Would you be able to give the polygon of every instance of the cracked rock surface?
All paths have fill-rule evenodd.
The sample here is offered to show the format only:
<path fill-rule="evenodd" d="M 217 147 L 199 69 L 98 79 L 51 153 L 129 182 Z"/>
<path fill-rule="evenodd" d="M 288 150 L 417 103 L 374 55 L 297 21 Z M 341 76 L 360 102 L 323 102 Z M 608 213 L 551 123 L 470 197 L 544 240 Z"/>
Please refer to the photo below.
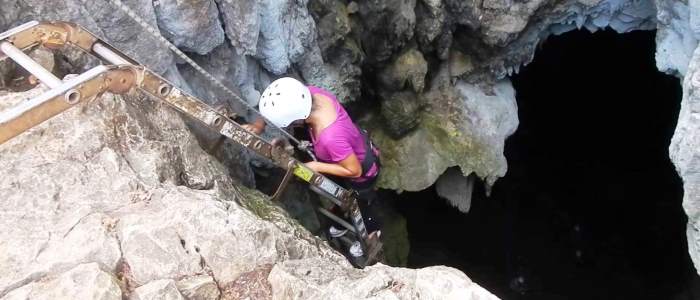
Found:
<path fill-rule="evenodd" d="M 418 270 L 396 269 L 384 266 L 355 270 L 342 256 L 304 229 L 278 207 L 271 205 L 265 197 L 229 177 L 221 164 L 204 152 L 179 115 L 168 107 L 136 94 L 117 96 L 107 95 L 80 105 L 22 134 L 0 146 L 0 164 L 4 167 L 0 180 L 0 198 L 4 200 L 0 218 L 0 299 L 123 299 L 239 299 L 253 295 L 255 299 L 328 299 L 315 292 L 354 298 L 381 295 L 386 299 L 413 299 L 414 293 L 425 293 L 436 299 L 467 299 L 465 295 L 487 299 L 495 297 L 472 282 L 462 273 L 450 268 L 438 267 Z M 5 109 L 46 90 L 41 86 L 26 92 L 0 95 L 0 109 Z M 402 288 L 394 290 L 384 285 L 392 280 L 400 281 Z M 301 269 L 320 276 L 299 276 Z M 445 289 L 433 284 L 443 284 L 451 288 Z"/>

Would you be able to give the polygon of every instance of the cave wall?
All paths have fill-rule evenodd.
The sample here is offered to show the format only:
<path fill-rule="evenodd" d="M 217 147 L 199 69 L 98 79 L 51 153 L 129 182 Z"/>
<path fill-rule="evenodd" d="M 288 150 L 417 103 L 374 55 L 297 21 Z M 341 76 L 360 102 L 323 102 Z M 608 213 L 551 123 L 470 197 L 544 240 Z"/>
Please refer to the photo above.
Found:
<path fill-rule="evenodd" d="M 693 260 L 700 263 L 700 225 L 698 185 L 698 130 L 696 90 L 696 50 L 700 27 L 698 1 L 548 0 L 523 1 L 501 0 L 465 1 L 461 0 L 371 0 L 358 2 L 343 0 L 174 1 L 170 0 L 152 1 L 124 0 L 168 39 L 187 52 L 228 86 L 239 91 L 247 102 L 255 104 L 261 90 L 275 77 L 290 74 L 333 91 L 349 106 L 378 107 L 363 115 L 361 123 L 370 128 L 383 153 L 385 165 L 379 186 L 397 190 L 421 190 L 433 184 L 448 167 L 459 166 L 464 175 L 474 173 L 490 185 L 505 174 L 507 165 L 503 152 L 503 141 L 515 130 L 518 122 L 513 90 L 507 76 L 532 59 L 536 46 L 548 36 L 577 28 L 595 29 L 609 26 L 620 32 L 657 28 L 657 65 L 660 70 L 683 78 L 684 95 L 681 114 L 671 147 L 671 156 L 684 180 L 685 189 L 684 206 L 690 218 L 688 233 Z M 6 28 L 33 19 L 66 20 L 80 23 L 176 83 L 207 99 L 211 104 L 230 106 L 240 111 L 240 106 L 211 87 L 127 17 L 104 0 L 88 1 L 69 0 L 57 3 L 33 0 L 1 0 L 0 28 Z M 79 67 L 81 63 L 67 59 L 64 63 Z"/>
<path fill-rule="evenodd" d="M 689 252 L 697 270 L 700 270 L 700 151 L 700 66 L 700 50 L 696 49 L 692 57 L 683 81 L 683 96 L 677 126 L 669 148 L 670 157 L 675 165 L 677 171 L 683 180 L 684 193 L 683 200 L 683 207 L 688 217 L 687 233 Z"/>

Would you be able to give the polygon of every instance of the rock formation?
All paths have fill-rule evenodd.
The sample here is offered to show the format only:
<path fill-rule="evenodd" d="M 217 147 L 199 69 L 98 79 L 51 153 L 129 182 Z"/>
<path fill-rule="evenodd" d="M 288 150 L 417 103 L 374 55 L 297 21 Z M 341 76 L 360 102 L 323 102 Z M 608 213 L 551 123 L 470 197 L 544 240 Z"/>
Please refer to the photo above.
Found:
<path fill-rule="evenodd" d="M 179 115 L 164 105 L 139 95 L 115 96 L 107 94 L 56 117 L 0 146 L 0 162 L 4 167 L 0 182 L 0 195 L 4 208 L 0 213 L 0 269 L 0 299 L 54 299 L 59 298 L 94 299 L 246 299 L 355 299 L 359 298 L 412 299 L 418 296 L 435 299 L 497 299 L 457 270 L 445 267 L 434 267 L 418 270 L 400 269 L 379 265 L 360 270 L 352 268 L 345 258 L 309 232 L 259 193 L 244 187 L 239 181 L 228 176 L 225 167 L 204 151 Z M 23 93 L 6 94 L 0 97 L 0 110 L 12 106 L 46 90 L 41 86 Z"/>
<path fill-rule="evenodd" d="M 603 0 L 527 1 L 489 0 L 477 2 L 461 0 L 360 1 L 338 0 L 255 0 L 148 1 L 124 0 L 167 38 L 187 52 L 228 86 L 238 91 L 248 103 L 255 104 L 260 91 L 275 77 L 290 74 L 333 91 L 352 109 L 361 112 L 363 126 L 370 129 L 382 151 L 385 168 L 379 184 L 383 188 L 412 191 L 428 188 L 450 167 L 459 167 L 464 176 L 475 174 L 489 186 L 506 173 L 507 164 L 503 154 L 503 142 L 517 127 L 518 121 L 513 89 L 506 77 L 532 60 L 536 47 L 550 35 L 580 28 L 591 30 L 610 27 L 619 32 L 657 29 L 657 65 L 659 69 L 683 79 L 684 96 L 677 129 L 670 148 L 671 157 L 684 181 L 684 207 L 689 216 L 688 233 L 691 257 L 700 266 L 700 211 L 698 142 L 699 138 L 697 111 L 697 47 L 700 34 L 698 1 Z M 68 20 L 80 23 L 142 62 L 215 105 L 228 105 L 239 112 L 242 107 L 213 88 L 106 0 L 86 1 L 69 0 L 48 5 L 43 0 L 0 1 L 0 28 L 4 29 L 32 19 Z M 164 201 L 179 194 L 180 188 L 157 188 L 161 192 L 139 190 L 146 180 L 199 189 L 226 192 L 224 173 L 247 168 L 247 162 L 238 166 L 224 158 L 240 156 L 241 150 L 230 145 L 216 156 L 227 164 L 227 172 L 211 171 L 211 162 L 176 161 L 177 154 L 164 161 L 139 157 L 156 156 L 154 151 L 197 151 L 184 144 L 181 148 L 147 145 L 140 139 L 118 141 L 141 149 L 126 159 L 130 168 L 118 169 L 118 160 L 98 169 L 107 172 L 131 170 L 138 183 L 125 179 L 111 190 L 133 185 L 135 202 L 140 203 L 152 197 L 155 206 L 162 207 Z M 103 266 L 116 266 L 113 243 L 108 237 L 111 231 L 98 232 L 94 238 L 103 237 L 105 246 L 90 253 Z M 72 155 L 69 139 L 55 146 L 48 142 L 14 143 L 17 149 L 10 151 L 4 146 L 3 160 L 9 160 L 35 145 L 62 148 Z M 185 252 L 171 255 L 187 258 L 187 263 L 169 270 L 198 270 L 196 256 L 188 246 L 181 247 Z M 41 274 L 56 273 L 43 264 L 11 283 L 14 289 Z M 150 216 L 120 220 L 144 227 L 158 219 Z M 50 198 L 45 190 L 56 192 L 58 184 L 40 188 L 11 186 L 15 189 L 37 191 Z M 132 270 L 140 279 L 139 284 L 158 279 L 160 275 Z M 41 249 L 52 245 L 45 231 L 39 230 L 37 240 L 48 241 L 32 246 Z M 93 204 L 108 211 L 119 207 L 115 202 Z M 131 237 L 158 240 L 151 234 L 135 231 Z M 104 223 L 102 214 L 79 220 L 86 222 Z M 95 146 L 82 161 L 105 149 Z M 187 190 L 185 203 L 199 198 Z M 66 57 L 72 67 L 79 68 L 81 63 Z M 180 169 L 160 168 L 173 162 Z M 56 153 L 52 162 L 67 160 Z M 98 179 L 87 176 L 75 184 Z M 30 196 L 14 192 L 15 200 Z M 10 230 L 22 230 L 20 226 L 12 226 Z M 61 267 L 59 272 L 68 272 L 68 267 Z M 76 192 L 62 187 L 61 192 Z M 101 193 L 93 187 L 91 193 Z"/>
<path fill-rule="evenodd" d="M 445 199 L 453 206 L 463 213 L 468 213 L 471 207 L 471 201 L 475 183 L 475 179 L 473 174 L 465 177 L 460 171 L 454 168 L 450 168 L 437 179 L 436 186 L 436 191 L 439 196 Z"/>

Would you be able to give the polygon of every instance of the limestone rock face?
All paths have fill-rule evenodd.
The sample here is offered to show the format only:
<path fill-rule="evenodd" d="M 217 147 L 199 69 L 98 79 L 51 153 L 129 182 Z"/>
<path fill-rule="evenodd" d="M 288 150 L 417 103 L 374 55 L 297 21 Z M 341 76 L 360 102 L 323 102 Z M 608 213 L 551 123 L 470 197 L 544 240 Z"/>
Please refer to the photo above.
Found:
<path fill-rule="evenodd" d="M 425 86 L 425 79 L 428 69 L 427 63 L 421 52 L 415 49 L 411 49 L 403 53 L 386 69 L 379 75 L 379 79 L 384 88 L 381 90 L 392 91 L 399 91 L 407 88 L 412 90 L 417 93 L 422 92 Z"/>
<path fill-rule="evenodd" d="M 266 69 L 275 74 L 279 75 L 285 72 L 294 63 L 299 62 L 306 51 L 315 41 L 316 31 L 314 22 L 306 7 L 307 0 L 295 1 L 290 0 L 284 1 L 264 0 L 259 2 L 260 24 L 260 33 L 256 55 Z"/>
<path fill-rule="evenodd" d="M 487 73 L 500 78 L 518 71 L 519 66 L 531 61 L 537 44 L 551 34 L 558 34 L 579 28 L 585 28 L 589 30 L 597 30 L 608 26 L 619 32 L 625 32 L 637 29 L 649 30 L 655 27 L 655 17 L 656 9 L 653 1 L 579 0 L 559 1 L 555 2 L 542 0 L 526 1 L 504 1 L 498 0 L 486 1 L 481 5 L 475 5 L 471 2 L 459 0 L 444 0 L 451 20 L 466 29 L 454 31 L 454 41 L 452 47 L 478 58 L 477 71 L 470 75 L 480 78 Z"/>
<path fill-rule="evenodd" d="M 268 277 L 273 292 L 272 299 L 393 299 L 497 299 L 495 296 L 472 282 L 460 272 L 448 267 L 432 267 L 415 270 L 388 267 L 381 265 L 370 267 L 364 270 L 351 270 L 334 267 L 322 267 L 311 261 L 291 261 L 275 266 Z"/>
<path fill-rule="evenodd" d="M 128 0 L 124 1 L 165 36 L 186 51 L 199 53 L 196 60 L 228 87 L 237 91 L 248 104 L 256 105 L 261 90 L 275 77 L 290 74 L 334 92 L 342 102 L 366 106 L 372 101 L 379 101 L 381 120 L 372 120 L 393 139 L 385 144 L 388 149 L 393 144 L 414 145 L 419 148 L 404 151 L 420 154 L 426 148 L 410 141 L 411 132 L 423 131 L 438 149 L 450 148 L 450 140 L 432 134 L 452 130 L 450 122 L 429 122 L 431 115 L 441 119 L 449 116 L 419 112 L 424 107 L 444 106 L 445 100 L 426 97 L 428 90 L 441 90 L 445 95 L 462 93 L 454 83 L 460 82 L 486 89 L 531 60 L 537 45 L 548 36 L 579 28 L 595 30 L 609 26 L 620 32 L 638 29 L 658 29 L 657 63 L 661 71 L 683 75 L 698 38 L 697 4 L 674 1 L 619 1 L 615 0 L 519 1 L 490 0 L 479 4 L 461 0 L 368 1 L 360 2 L 333 0 L 276 1 L 268 0 L 243 1 L 221 0 L 176 1 L 172 0 L 149 2 Z M 4 3 L 0 18 L 0 26 L 7 28 L 27 20 L 40 18 L 61 19 L 80 23 L 134 57 L 212 104 L 225 106 L 248 118 L 254 117 L 228 96 L 206 82 L 195 72 L 173 56 L 125 15 L 105 0 L 87 2 L 67 1 L 49 6 L 43 1 L 23 0 Z M 437 151 L 444 162 L 435 167 L 441 173 L 444 165 L 474 165 L 485 161 L 477 175 L 490 182 L 503 174 L 504 164 L 501 160 L 471 152 L 469 164 L 461 151 Z M 422 183 L 391 184 L 398 190 L 412 190 L 438 178 L 430 169 L 416 179 Z M 235 160 L 238 149 L 228 148 L 216 156 L 224 162 Z M 460 134 L 471 139 L 490 134 L 463 130 Z M 468 119 L 473 116 L 452 113 L 453 118 Z M 385 175 L 400 171 L 389 164 Z M 449 70 L 449 78 L 441 78 L 446 63 Z M 425 83 L 439 82 L 440 89 Z M 435 124 L 446 127 L 434 132 Z M 416 95 L 403 95 L 412 90 Z M 455 110 L 466 114 L 465 108 Z"/>
<path fill-rule="evenodd" d="M 683 207 L 688 217 L 687 236 L 690 255 L 694 262 L 696 270 L 700 270 L 700 154 L 698 150 L 700 145 L 700 49 L 696 49 L 693 55 L 685 77 L 683 81 L 683 96 L 677 126 L 669 148 L 670 156 L 676 167 L 678 173 L 683 179 L 684 192 Z"/>
<path fill-rule="evenodd" d="M 214 0 L 198 0 L 192 1 L 170 0 L 159 0 L 155 6 L 155 11 L 161 33 L 181 49 L 190 52 L 195 52 L 201 54 L 205 54 L 224 42 L 224 32 L 221 24 L 219 20 L 219 12 Z"/>
<path fill-rule="evenodd" d="M 458 170 L 452 167 L 439 177 L 436 183 L 436 190 L 439 196 L 445 199 L 453 206 L 463 213 L 468 213 L 471 206 L 471 200 L 474 187 L 475 179 L 473 175 L 465 176 Z"/>
<path fill-rule="evenodd" d="M 348 103 L 359 100 L 361 93 L 361 78 L 362 72 L 361 67 L 366 58 L 361 43 L 353 30 L 357 21 L 356 17 L 358 6 L 356 2 L 347 3 L 339 0 L 311 0 L 308 5 L 317 27 L 318 37 L 317 41 L 318 47 L 312 47 L 299 67 L 304 79 L 313 84 L 323 87 L 335 93 L 340 103 Z"/>
<path fill-rule="evenodd" d="M 98 263 L 94 263 L 81 264 L 76 266 L 65 272 L 47 277 L 40 281 L 30 283 L 12 291 L 0 299 L 6 300 L 35 299 L 47 300 L 56 299 L 89 299 L 112 300 L 122 300 L 122 294 L 116 278 L 107 272 L 101 270 Z"/>
<path fill-rule="evenodd" d="M 395 138 L 399 138 L 412 130 L 420 124 L 420 110 L 423 105 L 422 102 L 414 92 L 408 91 L 385 93 L 381 103 L 381 114 L 385 121 L 385 131 Z"/>
<path fill-rule="evenodd" d="M 176 287 L 174 280 L 166 279 L 168 280 L 159 280 L 153 281 L 149 283 L 136 288 L 129 298 L 131 300 L 154 300 L 158 299 L 167 300 L 183 300 L 185 299 L 180 293 Z"/>
<path fill-rule="evenodd" d="M 430 50 L 431 46 L 436 39 L 443 33 L 444 29 L 447 25 L 445 21 L 447 14 L 443 0 L 422 0 L 417 2 L 416 7 L 416 37 L 420 45 L 426 50 Z"/>
<path fill-rule="evenodd" d="M 238 54 L 253 55 L 257 53 L 258 38 L 260 34 L 260 21 L 259 10 L 261 1 L 234 1 L 220 1 L 219 6 L 222 14 L 221 15 L 226 28 L 226 34 L 229 39 L 231 44 L 238 52 Z"/>
<path fill-rule="evenodd" d="M 220 295 L 220 292 L 216 283 L 211 276 L 205 275 L 197 275 L 185 278 L 177 282 L 177 290 L 179 290 L 186 299 L 199 300 L 214 299 L 218 299 Z"/>
<path fill-rule="evenodd" d="M 671 148 L 672 158 L 684 180 L 685 208 L 689 216 L 689 242 L 694 262 L 700 262 L 698 202 L 695 158 L 698 152 L 694 92 L 695 54 L 700 36 L 700 9 L 697 1 L 547 0 L 510 1 L 420 0 L 353 1 L 339 0 L 237 0 L 153 1 L 124 0 L 132 9 L 174 43 L 186 51 L 227 86 L 238 92 L 247 103 L 255 106 L 260 93 L 274 78 L 288 74 L 333 91 L 344 104 L 377 111 L 361 116 L 382 149 L 384 166 L 379 185 L 384 188 L 415 191 L 431 186 L 447 168 L 458 166 L 463 174 L 473 173 L 490 185 L 506 173 L 507 165 L 502 153 L 504 141 L 517 126 L 517 109 L 507 77 L 532 60 L 536 47 L 549 36 L 580 28 L 594 30 L 609 27 L 618 32 L 657 29 L 657 67 L 684 80 L 683 108 Z M 40 208 L 47 212 L 2 220 L 2 233 L 16 238 L 0 241 L 10 259 L 0 262 L 0 270 L 8 270 L 0 280 L 0 294 L 47 274 L 58 274 L 79 263 L 94 262 L 116 270 L 141 259 L 145 248 L 178 260 L 161 262 L 163 269 L 155 271 L 135 268 L 131 276 L 136 285 L 206 269 L 215 275 L 250 272 L 255 266 L 241 267 L 241 260 L 227 260 L 226 256 L 241 254 L 231 249 L 193 251 L 193 245 L 212 238 L 224 240 L 222 232 L 203 232 L 172 220 L 166 207 L 173 198 L 184 198 L 179 207 L 192 210 L 192 222 L 225 222 L 204 217 L 212 214 L 220 218 L 233 213 L 220 199 L 235 192 L 226 174 L 239 178 L 240 184 L 251 186 L 254 180 L 246 152 L 230 144 L 211 149 L 217 138 L 192 125 L 200 144 L 224 163 L 223 167 L 189 144 L 169 145 L 160 134 L 142 128 L 162 127 L 143 121 L 139 127 L 121 112 L 112 123 L 92 132 L 67 125 L 59 135 L 57 128 L 47 128 L 54 137 L 66 138 L 59 146 L 36 134 L 37 143 L 20 143 L 15 146 L 28 151 L 38 143 L 51 151 L 30 159 L 36 180 L 19 187 L 9 180 L 22 174 L 17 155 L 4 152 L 1 159 L 8 167 L 0 195 L 11 200 L 19 212 Z M 79 1 L 0 0 L 0 31 L 33 19 L 76 21 L 141 62 L 214 105 L 221 105 L 249 118 L 254 117 L 226 95 L 212 87 L 107 0 Z M 91 187 L 87 189 L 70 188 L 41 176 L 60 177 L 77 168 L 114 175 L 115 180 L 75 173 L 70 186 Z M 176 232 L 193 240 L 181 247 L 164 247 L 178 240 L 148 233 L 153 225 L 172 235 Z M 69 159 L 80 163 L 60 164 L 51 172 L 46 164 L 67 159 L 53 150 L 73 154 L 78 150 L 88 154 Z M 69 55 L 56 62 L 58 67 L 80 69 L 85 63 Z M 263 252 L 265 263 L 298 256 L 297 250 L 281 255 Z M 82 243 L 86 232 L 97 241 L 77 251 L 63 242 Z M 105 100 L 100 105 L 124 111 L 139 110 L 131 106 Z M 153 245 L 130 249 L 120 237 L 141 243 L 150 239 Z M 101 144 L 83 144 L 87 133 L 99 132 Z M 399 76 L 393 71 L 396 61 L 413 67 Z M 28 192 L 14 193 L 17 189 L 39 193 L 42 200 L 26 201 Z M 133 205 L 141 205 L 150 204 L 133 217 Z M 208 267 L 197 266 L 199 256 L 207 260 Z M 181 133 L 172 133 L 172 140 L 182 140 Z M 135 226 L 128 233 L 121 221 Z M 12 72 L 4 65 L 0 65 L 0 72 Z M 201 202 L 212 207 L 194 209 Z M 243 243 L 248 250 L 260 245 Z M 202 161 L 192 161 L 193 157 L 207 157 Z M 133 202 L 124 208 L 125 198 Z M 99 199 L 88 204 L 85 198 Z"/>
<path fill-rule="evenodd" d="M 370 297 L 371 291 L 379 282 L 368 285 L 334 285 L 332 281 L 300 283 L 275 280 L 270 271 L 285 262 L 313 269 L 332 269 L 352 277 L 342 278 L 335 276 L 326 279 L 353 282 L 359 277 L 373 278 L 389 271 L 397 278 L 411 278 L 416 271 L 430 277 L 443 278 L 442 269 L 409 270 L 380 267 L 357 271 L 338 253 L 303 228 L 264 196 L 247 188 L 227 174 L 226 169 L 202 149 L 179 115 L 165 105 L 136 94 L 117 96 L 106 94 L 99 98 L 80 105 L 22 134 L 0 146 L 0 164 L 4 167 L 0 180 L 0 197 L 4 201 L 0 215 L 0 299 L 120 299 L 124 296 L 133 299 L 237 299 L 235 295 L 273 295 L 275 299 L 284 299 L 288 291 L 320 289 Z M 452 275 L 443 279 L 452 289 L 433 288 L 429 282 L 406 280 L 406 288 L 418 292 L 469 295 L 474 289 L 486 294 L 459 271 L 449 269 Z M 43 85 L 28 92 L 0 96 L 0 111 L 43 92 Z M 411 299 L 397 290 L 393 298 Z"/>
<path fill-rule="evenodd" d="M 366 31 L 361 34 L 361 39 L 367 53 L 367 58 L 374 62 L 383 62 L 391 58 L 392 54 L 403 47 L 413 38 L 415 29 L 416 19 L 415 10 L 416 0 L 388 0 L 386 1 L 368 1 L 359 5 L 359 19 L 363 24 L 362 28 Z"/>
<path fill-rule="evenodd" d="M 433 184 L 448 167 L 459 166 L 464 174 L 474 172 L 489 184 L 505 174 L 507 167 L 503 151 L 505 138 L 514 132 L 518 123 L 514 91 L 509 81 L 505 80 L 489 87 L 481 87 L 463 82 L 458 82 L 455 88 L 450 82 L 445 67 L 441 75 L 433 81 L 432 88 L 421 96 L 427 108 L 421 115 L 421 124 L 414 130 L 397 141 L 386 135 L 380 130 L 373 130 L 373 137 L 382 151 L 383 174 L 379 180 L 378 185 L 385 188 L 412 191 L 422 190 Z"/>

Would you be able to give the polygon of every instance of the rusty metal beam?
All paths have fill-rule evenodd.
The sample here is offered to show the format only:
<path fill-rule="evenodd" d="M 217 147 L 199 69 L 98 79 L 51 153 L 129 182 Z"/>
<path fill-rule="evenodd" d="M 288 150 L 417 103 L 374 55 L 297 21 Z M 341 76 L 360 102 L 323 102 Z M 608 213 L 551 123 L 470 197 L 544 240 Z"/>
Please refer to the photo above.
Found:
<path fill-rule="evenodd" d="M 0 144 L 41 123 L 64 111 L 82 101 L 105 91 L 103 74 L 110 69 L 104 66 L 98 66 L 36 97 L 23 102 L 7 110 L 0 112 Z"/>
<path fill-rule="evenodd" d="M 366 239 L 368 235 L 357 202 L 355 193 L 342 187 L 326 177 L 313 171 L 287 153 L 281 146 L 275 146 L 258 136 L 244 129 L 240 125 L 198 99 L 175 87 L 170 83 L 153 72 L 141 66 L 135 66 L 139 74 L 138 88 L 147 94 L 170 105 L 187 116 L 196 120 L 206 125 L 237 143 L 262 156 L 270 159 L 279 167 L 286 170 L 292 168 L 293 174 L 310 185 L 314 191 L 320 194 L 335 204 L 340 206 L 347 210 L 361 238 Z"/>

